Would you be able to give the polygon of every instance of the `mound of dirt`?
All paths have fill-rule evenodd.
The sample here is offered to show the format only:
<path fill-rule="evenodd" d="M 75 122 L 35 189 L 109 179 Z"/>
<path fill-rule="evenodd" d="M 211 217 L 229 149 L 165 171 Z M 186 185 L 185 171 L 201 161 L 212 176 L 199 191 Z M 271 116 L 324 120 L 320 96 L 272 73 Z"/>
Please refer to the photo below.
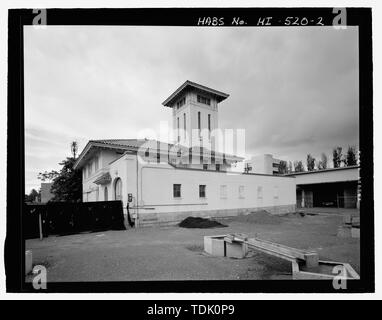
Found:
<path fill-rule="evenodd" d="M 262 224 L 280 224 L 282 221 L 282 217 L 281 217 L 277 215 L 273 215 L 268 212 L 264 210 L 260 211 L 252 212 L 250 214 L 246 215 L 240 215 L 232 219 L 235 221 L 247 223 Z"/>
<path fill-rule="evenodd" d="M 308 215 L 315 215 L 317 214 L 312 214 L 303 212 L 301 211 L 297 211 L 299 212 L 294 212 L 288 213 L 284 215 L 283 216 L 283 217 L 290 218 L 303 218 Z"/>
<path fill-rule="evenodd" d="M 227 227 L 226 225 L 222 224 L 217 221 L 212 220 L 199 217 L 188 217 L 179 223 L 179 227 L 188 228 L 216 228 Z"/>

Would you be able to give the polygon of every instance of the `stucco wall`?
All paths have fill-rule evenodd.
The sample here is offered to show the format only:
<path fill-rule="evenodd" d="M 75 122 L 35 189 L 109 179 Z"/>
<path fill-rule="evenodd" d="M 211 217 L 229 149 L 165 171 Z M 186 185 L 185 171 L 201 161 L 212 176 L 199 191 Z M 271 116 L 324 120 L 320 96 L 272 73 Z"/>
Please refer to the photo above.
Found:
<path fill-rule="evenodd" d="M 116 179 L 121 178 L 122 182 L 122 199 L 124 208 L 126 208 L 129 192 L 134 200 L 129 204 L 131 216 L 138 216 L 140 225 L 175 224 L 189 215 L 196 216 L 225 217 L 261 209 L 265 209 L 273 213 L 281 213 L 293 211 L 296 205 L 295 186 L 295 177 L 281 177 L 265 175 L 247 175 L 236 173 L 229 173 L 201 170 L 177 169 L 167 164 L 148 164 L 138 161 L 136 155 L 126 155 L 110 164 L 107 170 L 113 180 L 108 185 L 96 186 L 93 182 L 96 177 L 84 183 L 84 193 L 89 188 L 99 187 L 99 201 L 103 201 L 104 187 L 108 187 L 109 200 L 115 200 L 115 191 L 114 187 Z M 173 184 L 181 184 L 181 198 L 173 198 Z M 206 185 L 206 198 L 199 198 L 199 185 Z M 226 186 L 226 196 L 222 195 L 222 186 Z M 88 201 L 95 201 L 92 196 Z"/>
<path fill-rule="evenodd" d="M 296 187 L 294 178 L 260 175 L 246 175 L 235 173 L 226 173 L 211 171 L 177 169 L 165 164 L 148 166 L 139 164 L 138 179 L 138 209 L 132 204 L 130 212 L 134 214 L 138 213 L 140 225 L 161 224 L 173 224 L 190 215 L 195 216 L 225 217 L 260 209 L 265 209 L 273 213 L 283 213 L 295 210 L 296 200 L 295 191 Z M 136 168 L 133 160 L 127 164 L 127 177 L 136 176 Z M 173 184 L 181 184 L 181 198 L 173 198 Z M 199 185 L 206 185 L 206 198 L 199 198 Z M 136 184 L 137 180 L 128 178 L 126 182 L 127 187 L 132 183 Z M 136 192 L 133 185 L 131 189 L 134 201 L 136 198 Z M 222 196 L 222 185 L 226 186 L 226 197 Z M 242 195 L 238 194 L 241 187 Z"/>

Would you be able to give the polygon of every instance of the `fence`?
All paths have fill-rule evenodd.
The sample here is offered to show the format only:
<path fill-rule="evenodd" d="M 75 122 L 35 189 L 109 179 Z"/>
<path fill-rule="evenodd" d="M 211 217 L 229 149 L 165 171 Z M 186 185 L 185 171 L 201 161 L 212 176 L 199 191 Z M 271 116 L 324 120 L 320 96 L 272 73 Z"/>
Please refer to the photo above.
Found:
<path fill-rule="evenodd" d="M 24 239 L 28 239 L 42 237 L 46 237 L 50 235 L 62 235 L 73 234 L 87 231 L 92 232 L 110 230 L 125 230 L 123 210 L 121 201 L 104 201 L 102 202 L 70 203 L 52 202 L 53 203 L 35 205 L 25 204 L 23 212 L 23 233 Z"/>

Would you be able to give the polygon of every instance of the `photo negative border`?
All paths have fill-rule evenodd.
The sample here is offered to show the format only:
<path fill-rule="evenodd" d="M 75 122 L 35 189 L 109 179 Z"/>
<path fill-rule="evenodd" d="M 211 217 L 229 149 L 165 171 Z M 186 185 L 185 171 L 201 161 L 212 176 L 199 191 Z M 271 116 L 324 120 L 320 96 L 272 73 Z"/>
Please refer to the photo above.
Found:
<path fill-rule="evenodd" d="M 29 9 L 9 9 L 8 68 L 8 130 L 7 153 L 7 234 L 5 244 L 6 292 L 149 292 L 220 292 L 245 293 L 249 292 L 278 293 L 297 293 L 312 292 L 317 293 L 374 292 L 374 274 L 375 270 L 374 245 L 373 155 L 372 52 L 371 8 L 346 8 L 346 25 L 359 27 L 359 112 L 360 128 L 359 137 L 361 154 L 360 158 L 361 162 L 360 175 L 362 183 L 361 212 L 361 265 L 360 280 L 348 281 L 346 290 L 335 290 L 330 280 L 264 280 L 210 281 L 139 281 L 117 282 L 83 282 L 47 283 L 47 289 L 36 291 L 30 283 L 25 283 L 24 269 L 25 245 L 22 239 L 22 211 L 25 191 L 24 124 L 24 87 L 23 26 L 35 24 L 37 15 L 44 11 Z M 316 26 L 319 21 L 326 26 L 333 26 L 333 22 L 338 13 L 334 8 L 150 8 L 126 9 L 46 9 L 46 23 L 48 27 L 52 25 L 82 25 L 147 26 L 189 26 L 198 27 L 198 20 L 202 17 L 217 17 L 219 24 L 222 20 L 225 25 L 209 26 L 211 28 L 223 28 L 231 25 L 233 19 L 239 17 L 244 22 L 234 26 L 240 28 L 258 26 L 259 18 L 273 17 L 267 21 L 273 26 L 285 26 L 287 16 L 299 18 L 296 26 L 300 27 L 304 16 L 309 26 Z M 37 23 L 45 22 L 41 19 Z"/>

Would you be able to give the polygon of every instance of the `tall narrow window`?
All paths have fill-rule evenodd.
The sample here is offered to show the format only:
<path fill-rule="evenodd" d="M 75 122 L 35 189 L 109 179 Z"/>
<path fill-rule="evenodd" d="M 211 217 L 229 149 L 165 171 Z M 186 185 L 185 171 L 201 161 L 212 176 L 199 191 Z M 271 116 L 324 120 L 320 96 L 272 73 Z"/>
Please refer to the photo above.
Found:
<path fill-rule="evenodd" d="M 202 113 L 198 112 L 198 126 L 199 134 L 200 136 L 201 124 L 201 114 Z"/>
<path fill-rule="evenodd" d="M 208 114 L 208 125 L 209 135 L 211 132 L 211 116 L 212 115 Z"/>
<path fill-rule="evenodd" d="M 115 200 L 122 200 L 122 180 L 119 178 L 118 177 L 115 183 Z"/>
<path fill-rule="evenodd" d="M 257 189 L 257 197 L 258 199 L 262 199 L 263 197 L 263 190 L 262 186 L 258 186 Z"/>
<path fill-rule="evenodd" d="M 184 115 L 184 120 L 183 118 L 184 122 L 184 139 L 186 139 L 186 114 L 184 113 L 183 117 Z"/>
<path fill-rule="evenodd" d="M 216 171 L 220 171 L 220 164 L 216 164 Z"/>
<path fill-rule="evenodd" d="M 179 131 L 180 127 L 179 122 L 179 117 L 177 117 L 177 139 L 179 143 L 180 141 L 180 132 Z"/>
<path fill-rule="evenodd" d="M 173 197 L 176 198 L 180 198 L 181 196 L 181 184 L 173 184 Z"/>
<path fill-rule="evenodd" d="M 220 198 L 222 199 L 226 199 L 227 197 L 227 185 L 221 185 L 220 188 Z"/>
<path fill-rule="evenodd" d="M 199 185 L 199 197 L 201 198 L 205 198 L 206 196 L 206 185 Z"/>
<path fill-rule="evenodd" d="M 104 192 L 104 201 L 108 201 L 108 189 L 109 188 L 105 187 Z"/>
<path fill-rule="evenodd" d="M 239 197 L 240 199 L 244 199 L 245 198 L 244 191 L 244 186 L 239 186 Z"/>

